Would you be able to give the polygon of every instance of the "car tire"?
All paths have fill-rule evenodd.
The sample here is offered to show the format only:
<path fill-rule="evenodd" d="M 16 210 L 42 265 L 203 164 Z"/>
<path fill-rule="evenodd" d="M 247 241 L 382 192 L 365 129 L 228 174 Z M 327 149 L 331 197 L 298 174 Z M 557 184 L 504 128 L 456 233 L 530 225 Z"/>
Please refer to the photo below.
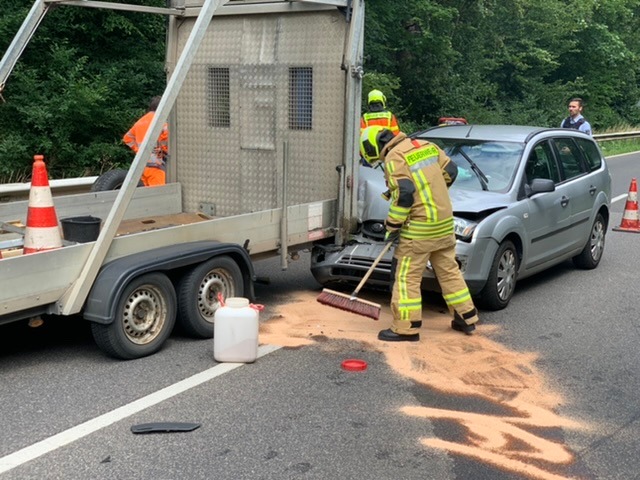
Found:
<path fill-rule="evenodd" d="M 118 190 L 121 188 L 128 173 L 128 171 L 123 169 L 115 169 L 106 172 L 98 177 L 92 185 L 90 190 L 93 192 L 101 191 Z M 138 187 L 144 186 L 140 180 L 138 183 Z"/>
<path fill-rule="evenodd" d="M 177 305 L 175 290 L 171 281 L 165 274 L 153 272 L 133 279 L 125 288 L 118 301 L 115 319 L 109 324 L 91 323 L 93 337 L 99 347 L 107 354 L 112 357 L 125 360 L 139 358 L 155 353 L 161 348 L 171 333 L 175 324 Z"/>
<path fill-rule="evenodd" d="M 234 260 L 227 256 L 222 256 L 213 258 L 189 271 L 180 281 L 178 287 L 178 325 L 186 334 L 195 338 L 212 338 L 214 333 L 214 315 L 217 309 L 221 306 L 216 294 L 221 293 L 224 299 L 231 297 L 241 297 L 244 292 L 244 288 L 242 272 Z"/>
<path fill-rule="evenodd" d="M 494 311 L 503 309 L 507 306 L 513 295 L 515 288 L 517 278 L 518 264 L 518 254 L 515 245 L 508 240 L 501 243 L 494 257 L 485 286 L 478 296 L 478 301 L 484 309 Z"/>
<path fill-rule="evenodd" d="M 606 223 L 602 214 L 598 213 L 590 231 L 590 234 L 587 242 L 581 253 L 574 257 L 572 259 L 575 266 L 582 269 L 595 269 L 600 262 L 604 250 L 606 229 Z"/>

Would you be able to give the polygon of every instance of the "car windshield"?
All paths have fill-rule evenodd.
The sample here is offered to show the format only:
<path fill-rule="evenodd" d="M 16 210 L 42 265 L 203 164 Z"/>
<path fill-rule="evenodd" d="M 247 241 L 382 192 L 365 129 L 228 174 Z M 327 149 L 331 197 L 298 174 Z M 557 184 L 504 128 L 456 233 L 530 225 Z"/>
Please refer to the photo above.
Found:
<path fill-rule="evenodd" d="M 470 190 L 485 190 L 497 192 L 504 192 L 509 190 L 516 172 L 524 147 L 522 143 L 510 142 L 484 141 L 464 139 L 430 138 L 428 140 L 440 146 L 445 152 L 458 166 L 458 176 L 452 187 Z"/>

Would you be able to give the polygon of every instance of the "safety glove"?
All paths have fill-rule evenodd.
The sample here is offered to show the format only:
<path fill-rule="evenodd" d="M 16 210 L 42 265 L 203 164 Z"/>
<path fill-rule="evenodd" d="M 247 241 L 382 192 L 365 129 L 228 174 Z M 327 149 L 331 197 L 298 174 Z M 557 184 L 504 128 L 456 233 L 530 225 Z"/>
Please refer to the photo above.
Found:
<path fill-rule="evenodd" d="M 400 235 L 400 229 L 390 230 L 387 229 L 385 235 L 385 240 L 386 242 L 397 243 L 399 239 Z"/>

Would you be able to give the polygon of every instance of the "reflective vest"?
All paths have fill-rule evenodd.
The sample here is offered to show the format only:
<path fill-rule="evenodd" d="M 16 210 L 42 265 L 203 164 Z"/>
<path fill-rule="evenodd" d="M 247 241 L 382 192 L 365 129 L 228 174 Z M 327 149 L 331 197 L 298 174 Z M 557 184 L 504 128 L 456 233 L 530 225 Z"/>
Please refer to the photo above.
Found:
<path fill-rule="evenodd" d="M 389 149 L 384 160 L 385 177 L 391 193 L 391 203 L 386 223 L 389 228 L 401 228 L 400 235 L 404 238 L 417 240 L 442 238 L 454 233 L 453 211 L 448 189 L 457 174 L 457 167 L 442 150 L 435 145 L 425 141 L 412 140 L 401 133 L 388 144 Z"/>
<path fill-rule="evenodd" d="M 139 119 L 123 137 L 124 143 L 137 153 L 141 144 L 152 121 L 155 113 L 153 111 L 147 113 Z M 166 160 L 168 156 L 168 128 L 165 122 L 156 144 L 146 165 L 150 167 L 165 168 Z"/>
<path fill-rule="evenodd" d="M 381 126 L 390 129 L 396 136 L 399 132 L 399 127 L 395 115 L 388 111 L 380 111 L 378 112 L 367 112 L 363 114 L 360 124 L 361 131 L 370 126 Z"/>

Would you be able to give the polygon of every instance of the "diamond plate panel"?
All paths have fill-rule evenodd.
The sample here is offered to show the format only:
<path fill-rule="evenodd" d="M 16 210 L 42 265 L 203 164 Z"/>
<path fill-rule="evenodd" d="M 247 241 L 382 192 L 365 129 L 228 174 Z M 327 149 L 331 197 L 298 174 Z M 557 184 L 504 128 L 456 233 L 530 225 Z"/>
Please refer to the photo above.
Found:
<path fill-rule="evenodd" d="M 338 178 L 335 167 L 342 163 L 343 110 L 345 73 L 340 69 L 347 23 L 338 11 L 314 12 L 215 17 L 184 84 L 176 105 L 175 159 L 178 179 L 183 185 L 183 203 L 186 211 L 197 211 L 199 204 L 215 205 L 216 216 L 227 216 L 281 207 L 283 186 L 286 182 L 288 205 L 337 198 Z M 295 130 L 290 128 L 290 68 L 310 67 L 312 72 L 311 129 Z M 180 27 L 178 47 L 183 48 L 193 23 L 187 19 Z M 282 178 L 284 141 L 290 146 L 286 181 Z"/>

